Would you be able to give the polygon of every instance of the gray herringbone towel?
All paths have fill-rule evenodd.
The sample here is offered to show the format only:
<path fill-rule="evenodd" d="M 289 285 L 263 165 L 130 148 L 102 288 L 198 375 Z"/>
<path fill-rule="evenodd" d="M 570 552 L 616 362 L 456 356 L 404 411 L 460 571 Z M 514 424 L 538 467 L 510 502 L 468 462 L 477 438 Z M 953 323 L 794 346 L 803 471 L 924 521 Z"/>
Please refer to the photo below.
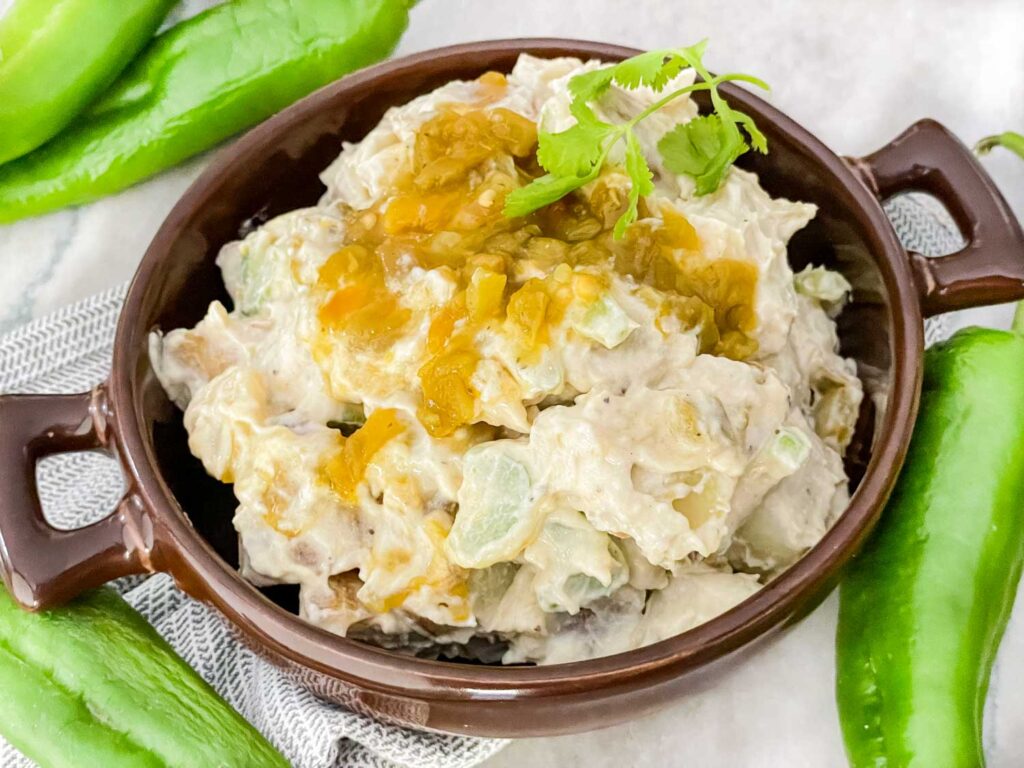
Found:
<path fill-rule="evenodd" d="M 144 614 L 190 664 L 300 768 L 408 766 L 412 768 L 462 768 L 478 764 L 502 748 L 507 741 L 443 736 L 393 727 L 320 700 L 284 677 L 278 670 L 237 642 L 231 626 L 214 610 L 181 594 L 168 577 L 160 575 L 143 580 L 128 580 L 122 584 L 127 599 Z M 103 380 L 108 371 L 115 325 L 125 289 L 121 287 L 69 307 L 0 338 L 0 392 L 46 393 L 84 391 Z M 115 462 L 104 455 L 85 453 L 43 459 L 38 470 L 41 495 L 50 520 L 61 527 L 78 527 L 111 511 L 123 491 L 122 480 Z M 951 252 L 960 246 L 960 237 L 945 211 L 926 198 L 908 197 L 891 202 L 886 209 L 906 247 L 934 255 Z M 27 768 L 31 764 L 8 745 L 0 741 L 0 767 Z M 930 342 L 945 336 L 945 323 L 940 319 L 929 321 L 927 337 Z"/>

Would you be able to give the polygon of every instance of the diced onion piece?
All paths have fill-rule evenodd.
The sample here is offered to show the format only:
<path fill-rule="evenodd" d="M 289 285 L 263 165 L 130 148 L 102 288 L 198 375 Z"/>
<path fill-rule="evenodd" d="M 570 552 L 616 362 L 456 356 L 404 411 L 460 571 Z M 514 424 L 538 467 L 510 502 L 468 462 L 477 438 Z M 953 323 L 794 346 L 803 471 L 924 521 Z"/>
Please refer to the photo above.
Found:
<path fill-rule="evenodd" d="M 809 266 L 794 276 L 794 284 L 797 291 L 804 295 L 822 302 L 832 304 L 840 302 L 852 289 L 851 285 L 840 273 L 821 267 L 813 267 Z"/>
<path fill-rule="evenodd" d="M 272 285 L 275 277 L 269 245 L 263 237 L 257 236 L 254 241 L 242 243 L 237 250 L 237 261 L 233 268 L 235 274 L 231 294 L 237 308 L 243 316 L 256 315 L 272 294 Z"/>

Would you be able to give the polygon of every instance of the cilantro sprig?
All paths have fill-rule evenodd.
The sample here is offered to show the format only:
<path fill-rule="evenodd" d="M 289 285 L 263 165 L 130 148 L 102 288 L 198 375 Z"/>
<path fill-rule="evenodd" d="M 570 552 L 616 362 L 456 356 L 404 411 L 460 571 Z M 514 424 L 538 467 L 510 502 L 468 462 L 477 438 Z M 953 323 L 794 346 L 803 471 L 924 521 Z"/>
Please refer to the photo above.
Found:
<path fill-rule="evenodd" d="M 569 108 L 577 123 L 560 133 L 539 132 L 537 158 L 546 173 L 525 186 L 513 191 L 506 199 L 504 215 L 521 217 L 552 203 L 597 178 L 612 148 L 624 141 L 625 170 L 631 181 L 627 208 L 616 223 L 613 236 L 620 238 L 638 215 L 638 200 L 654 191 L 653 175 L 635 132 L 636 125 L 672 101 L 690 92 L 709 90 L 713 111 L 676 126 L 659 141 L 658 148 L 667 169 L 694 178 L 697 196 L 715 192 L 736 159 L 750 148 L 766 154 L 768 141 L 749 115 L 731 107 L 718 91 L 719 84 L 729 81 L 743 81 L 767 90 L 767 84 L 752 75 L 734 73 L 712 76 L 702 64 L 707 40 L 692 46 L 650 51 L 610 66 L 577 75 L 567 84 L 572 98 Z M 613 84 L 632 90 L 646 85 L 660 94 L 679 72 L 691 67 L 701 80 L 671 91 L 624 123 L 609 123 L 600 119 L 591 107 Z"/>

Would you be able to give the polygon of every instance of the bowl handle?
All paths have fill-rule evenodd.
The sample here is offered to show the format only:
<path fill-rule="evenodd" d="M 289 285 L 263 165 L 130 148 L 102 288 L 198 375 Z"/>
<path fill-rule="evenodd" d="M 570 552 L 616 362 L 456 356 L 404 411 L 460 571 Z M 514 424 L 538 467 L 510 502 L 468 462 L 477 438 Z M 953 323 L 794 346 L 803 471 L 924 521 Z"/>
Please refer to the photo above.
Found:
<path fill-rule="evenodd" d="M 967 243 L 960 251 L 946 256 L 931 258 L 913 252 L 909 254 L 924 313 L 928 316 L 975 306 L 1008 302 L 1024 298 L 1024 234 L 1008 204 L 970 150 L 940 123 L 927 119 L 916 123 L 887 145 L 866 157 L 850 159 L 850 163 L 878 198 L 884 200 L 900 192 L 919 191 L 932 194 L 949 210 Z"/>
<path fill-rule="evenodd" d="M 76 530 L 57 530 L 44 519 L 36 481 L 36 463 L 41 457 L 62 453 L 96 450 L 112 453 L 109 426 L 110 411 L 103 386 L 91 392 L 69 395 L 0 395 L 0 545 L 0 569 L 5 584 L 19 605 L 34 611 L 69 600 L 80 593 L 119 577 L 151 570 L 149 554 L 153 544 L 153 528 L 137 494 L 130 487 L 113 512 L 101 520 Z"/>

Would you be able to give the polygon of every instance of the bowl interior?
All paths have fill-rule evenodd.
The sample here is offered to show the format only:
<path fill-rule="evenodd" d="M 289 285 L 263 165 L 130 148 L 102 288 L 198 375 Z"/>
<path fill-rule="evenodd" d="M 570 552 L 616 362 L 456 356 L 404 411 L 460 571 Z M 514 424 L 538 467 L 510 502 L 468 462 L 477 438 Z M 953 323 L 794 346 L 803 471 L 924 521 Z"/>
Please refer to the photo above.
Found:
<path fill-rule="evenodd" d="M 553 43 L 514 49 L 479 50 L 473 55 L 447 53 L 397 67 L 385 65 L 384 75 L 372 70 L 328 87 L 260 127 L 215 162 L 189 194 L 191 205 L 179 206 L 164 226 L 174 234 L 148 278 L 137 328 L 167 330 L 196 324 L 214 299 L 229 303 L 215 260 L 219 248 L 274 215 L 316 203 L 325 189 L 317 176 L 341 150 L 341 141 L 357 141 L 378 122 L 384 111 L 453 79 L 472 79 L 490 69 L 508 72 L 522 49 L 546 56 L 573 55 L 618 59 L 632 51 L 595 44 L 564 45 Z M 842 352 L 856 360 L 871 394 L 885 393 L 891 376 L 894 315 L 890 300 L 891 275 L 863 207 L 821 162 L 821 149 L 797 126 L 745 92 L 729 88 L 729 99 L 755 117 L 769 139 L 770 155 L 746 154 L 738 164 L 756 172 L 770 194 L 817 204 L 819 215 L 791 241 L 789 255 L 795 271 L 810 263 L 839 269 L 855 287 L 854 299 L 838 320 Z M 152 373 L 144 347 L 129 352 L 141 390 L 141 420 L 160 473 L 197 530 L 232 569 L 238 566 L 237 537 L 231 522 L 236 502 L 230 487 L 210 478 L 189 451 L 180 413 L 170 404 Z M 866 397 L 856 436 L 846 462 L 853 484 L 859 484 L 871 455 L 875 427 L 884 414 L 873 411 L 884 398 Z M 275 587 L 263 591 L 286 610 L 297 610 L 297 587 Z"/>

